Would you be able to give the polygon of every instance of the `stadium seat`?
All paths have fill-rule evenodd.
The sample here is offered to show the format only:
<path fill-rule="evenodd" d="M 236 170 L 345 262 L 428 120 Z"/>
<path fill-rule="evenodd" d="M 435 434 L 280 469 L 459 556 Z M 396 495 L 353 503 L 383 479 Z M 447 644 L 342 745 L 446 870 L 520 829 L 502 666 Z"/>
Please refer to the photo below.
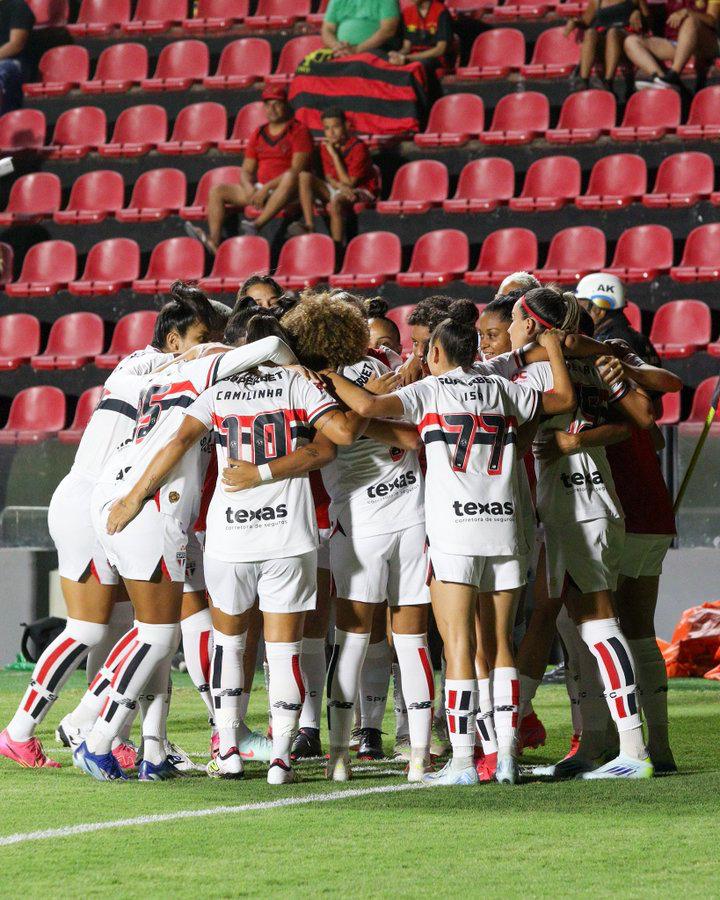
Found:
<path fill-rule="evenodd" d="M 99 155 L 107 157 L 135 157 L 145 154 L 167 138 L 167 112 L 162 106 L 152 105 L 139 105 L 129 107 L 121 111 L 116 122 L 111 142 L 98 148 Z"/>
<path fill-rule="evenodd" d="M 718 376 L 712 376 L 703 380 L 697 387 L 693 396 L 691 411 L 689 417 L 684 421 L 691 423 L 703 424 L 706 419 L 712 398 L 718 382 Z M 715 423 L 715 429 L 719 425 Z"/>
<path fill-rule="evenodd" d="M 313 233 L 294 237 L 285 242 L 281 249 L 275 274 L 275 279 L 283 288 L 294 289 L 301 289 L 327 280 L 334 271 L 335 265 L 335 245 L 331 238 L 326 235 Z"/>
<path fill-rule="evenodd" d="M 249 0 L 197 0 L 194 17 L 183 20 L 183 29 L 188 32 L 193 33 L 210 31 L 225 30 L 243 22 L 249 11 Z"/>
<path fill-rule="evenodd" d="M 564 229 L 556 233 L 552 238 L 544 267 L 535 273 L 542 282 L 557 281 L 563 283 L 575 283 L 586 274 L 602 270 L 606 261 L 606 242 L 604 232 L 598 228 L 587 226 L 577 226 Z"/>
<path fill-rule="evenodd" d="M 511 145 L 528 143 L 543 136 L 549 125 L 549 101 L 545 95 L 537 92 L 528 91 L 526 92 L 509 94 L 502 97 L 495 108 L 490 129 L 479 136 L 482 143 L 493 145 L 504 144 Z"/>
<path fill-rule="evenodd" d="M 80 88 L 82 92 L 92 94 L 125 93 L 148 77 L 148 51 L 145 45 L 138 43 L 122 43 L 109 46 L 103 50 L 99 57 L 93 78 L 82 82 Z"/>
<path fill-rule="evenodd" d="M 23 150 L 40 151 L 45 143 L 47 125 L 44 112 L 34 109 L 20 109 L 8 112 L 0 116 L 0 153 L 8 156 Z"/>
<path fill-rule="evenodd" d="M 387 313 L 387 317 L 397 325 L 399 331 L 403 357 L 408 356 L 412 353 L 412 328 L 407 321 L 408 317 L 414 308 L 414 304 L 410 304 L 391 308 Z"/>
<path fill-rule="evenodd" d="M 283 44 L 281 50 L 277 65 L 273 73 L 265 77 L 265 82 L 289 85 L 299 65 L 307 55 L 323 47 L 322 38 L 318 35 L 306 35 L 293 38 Z M 282 2 L 289 2 L 289 0 L 282 0 Z"/>
<path fill-rule="evenodd" d="M 611 266 L 604 270 L 630 282 L 653 281 L 659 274 L 664 274 L 671 268 L 673 259 L 673 243 L 671 231 L 663 225 L 643 225 L 629 228 L 621 234 L 616 246 L 613 260 Z"/>
<path fill-rule="evenodd" d="M 547 131 L 545 136 L 549 143 L 570 144 L 595 142 L 603 134 L 608 133 L 615 123 L 617 111 L 617 100 L 612 92 L 601 90 L 586 90 L 570 94 L 564 101 L 561 109 L 557 127 Z"/>
<path fill-rule="evenodd" d="M 40 323 L 35 316 L 24 313 L 16 313 L 0 317 L 0 371 L 12 371 L 29 362 L 32 357 L 39 353 L 40 345 Z"/>
<path fill-rule="evenodd" d="M 331 275 L 329 281 L 333 287 L 354 288 L 365 288 L 374 287 L 394 278 L 402 268 L 402 249 L 400 239 L 396 234 L 386 231 L 364 232 L 354 237 L 347 246 L 341 270 L 337 275 Z"/>
<path fill-rule="evenodd" d="M 156 148 L 158 153 L 169 155 L 193 155 L 206 153 L 220 142 L 225 140 L 227 132 L 227 115 L 225 107 L 221 103 L 201 102 L 183 108 L 178 113 L 170 140 L 166 142 L 160 142 Z"/>
<path fill-rule="evenodd" d="M 631 95 L 626 105 L 622 125 L 610 129 L 611 140 L 636 142 L 662 139 L 667 134 L 675 131 L 680 122 L 681 105 L 679 93 L 672 90 L 640 91 Z"/>
<path fill-rule="evenodd" d="M 311 10 L 310 0 L 258 0 L 255 14 L 246 18 L 245 23 L 249 29 L 259 29 L 291 28 L 298 20 L 307 18 Z"/>
<path fill-rule="evenodd" d="M 72 186 L 67 206 L 64 210 L 58 210 L 53 215 L 53 220 L 59 224 L 89 224 L 103 221 L 107 216 L 115 213 L 124 206 L 124 185 L 122 175 L 118 172 L 107 170 L 96 170 L 84 174 L 78 177 Z"/>
<path fill-rule="evenodd" d="M 136 241 L 125 237 L 104 240 L 91 247 L 87 257 L 84 271 L 81 279 L 69 283 L 68 288 L 71 294 L 80 296 L 109 295 L 131 285 L 134 280 L 138 278 L 140 269 L 140 251 Z"/>
<path fill-rule="evenodd" d="M 51 215 L 59 208 L 61 200 L 61 186 L 59 177 L 53 173 L 43 172 L 36 172 L 18 177 L 11 185 L 7 205 L 4 211 L 0 213 L 0 225 L 5 226 L 23 222 L 26 223 L 40 220 Z"/>
<path fill-rule="evenodd" d="M 131 12 L 131 5 L 130 0 L 82 0 L 76 22 L 67 26 L 69 32 L 75 36 L 103 36 L 109 34 L 113 29 L 118 28 L 129 21 Z"/>
<path fill-rule="evenodd" d="M 510 209 L 517 211 L 551 211 L 560 209 L 567 203 L 572 201 L 579 195 L 581 186 L 581 166 L 576 158 L 568 156 L 547 156 L 534 161 L 528 169 L 520 196 L 509 200 Z"/>
<path fill-rule="evenodd" d="M 720 277 L 720 223 L 711 223 L 694 228 L 688 236 L 684 246 L 682 258 L 679 265 L 671 268 L 670 273 L 672 279 L 679 282 L 715 281 Z"/>
<path fill-rule="evenodd" d="M 496 157 L 485 157 L 471 161 L 465 165 L 460 174 L 455 195 L 450 199 L 443 201 L 443 210 L 448 213 L 459 212 L 479 212 L 490 211 L 507 202 L 514 195 L 515 183 L 515 174 L 513 164 L 508 160 Z"/>
<path fill-rule="evenodd" d="M 235 120 L 230 138 L 224 141 L 219 142 L 218 149 L 221 153 L 232 152 L 242 152 L 245 148 L 250 137 L 255 130 L 267 122 L 263 104 L 260 100 L 246 104 L 239 109 Z"/>
<path fill-rule="evenodd" d="M 656 420 L 656 425 L 661 426 L 667 426 L 676 425 L 680 421 L 681 409 L 681 392 L 663 394 L 661 399 L 662 403 L 662 413 L 660 418 Z"/>
<path fill-rule="evenodd" d="M 66 416 L 66 400 L 63 391 L 56 387 L 48 386 L 33 386 L 20 391 L 13 398 L 7 423 L 0 431 L 0 444 L 5 445 L 38 443 L 54 435 L 64 427 Z"/>
<path fill-rule="evenodd" d="M 61 316 L 53 322 L 44 354 L 31 357 L 31 368 L 38 370 L 63 369 L 77 369 L 87 364 L 97 355 L 102 352 L 104 339 L 104 322 L 97 314 L 88 312 L 77 312 Z"/>
<path fill-rule="evenodd" d="M 414 135 L 414 144 L 424 147 L 446 147 L 463 145 L 473 138 L 477 139 L 484 128 L 484 105 L 481 97 L 474 94 L 455 93 L 443 96 L 435 102 L 431 109 L 428 121 L 424 132 Z"/>
<path fill-rule="evenodd" d="M 469 264 L 469 242 L 465 233 L 454 229 L 435 230 L 421 235 L 414 245 L 409 270 L 397 274 L 397 283 L 403 286 L 410 287 L 441 285 L 462 277 Z"/>
<path fill-rule="evenodd" d="M 55 159 L 77 159 L 85 156 L 90 152 L 105 144 L 107 133 L 107 123 L 105 111 L 99 107 L 89 106 L 70 108 L 59 115 L 56 123 L 51 144 L 47 149 L 49 157 Z"/>
<path fill-rule="evenodd" d="M 213 89 L 238 89 L 247 87 L 269 75 L 272 67 L 272 50 L 268 41 L 260 38 L 242 38 L 225 45 L 222 51 L 215 74 L 204 78 L 202 83 L 204 88 Z"/>
<path fill-rule="evenodd" d="M 221 184 L 239 184 L 241 179 L 241 166 L 224 166 L 209 170 L 203 173 L 197 187 L 192 205 L 180 207 L 179 213 L 180 217 L 186 220 L 204 220 L 207 215 L 207 203 L 210 190 L 213 186 Z"/>
<path fill-rule="evenodd" d="M 6 284 L 5 290 L 8 295 L 14 297 L 47 296 L 54 294 L 76 278 L 77 262 L 75 246 L 71 242 L 60 240 L 49 240 L 32 245 L 25 256 L 20 277 L 16 282 Z"/>
<path fill-rule="evenodd" d="M 489 10 L 493 9 L 495 5 L 495 0 L 447 0 L 446 5 L 452 15 L 466 17 L 481 17 Z"/>
<path fill-rule="evenodd" d="M 56 28 L 66 26 L 69 16 L 69 5 L 68 0 L 27 0 L 28 4 L 32 10 L 35 17 L 35 29 L 47 28 L 52 27 Z"/>
<path fill-rule="evenodd" d="M 133 280 L 132 289 L 140 293 L 160 293 L 168 290 L 175 280 L 198 281 L 204 274 L 204 248 L 200 242 L 189 237 L 176 237 L 161 241 L 153 248 L 145 278 Z"/>
<path fill-rule="evenodd" d="M 13 276 L 14 262 L 14 252 L 12 246 L 4 242 L 0 242 L 0 261 L 1 265 L 0 276 L 0 288 L 4 288 L 5 284 L 12 280 Z"/>
<path fill-rule="evenodd" d="M 645 194 L 642 199 L 643 205 L 650 208 L 684 207 L 693 205 L 702 199 L 706 199 L 712 194 L 714 185 L 714 162 L 708 154 L 697 152 L 685 152 L 666 157 L 661 161 L 652 193 Z"/>
<path fill-rule="evenodd" d="M 225 292 L 236 292 L 244 281 L 252 275 L 267 275 L 270 269 L 270 246 L 264 237 L 254 235 L 252 236 L 239 236 L 227 239 L 221 243 L 214 258 L 212 270 L 208 277 L 200 279 L 199 284 L 202 290 L 212 293 Z"/>
<path fill-rule="evenodd" d="M 533 231 L 523 228 L 505 228 L 491 233 L 482 244 L 479 258 L 475 269 L 465 273 L 464 279 L 466 283 L 473 285 L 495 285 L 508 275 L 518 271 L 533 271 L 537 268 L 538 252 L 537 239 Z"/>
<path fill-rule="evenodd" d="M 444 163 L 436 160 L 418 160 L 403 164 L 396 173 L 388 200 L 376 202 L 377 213 L 395 215 L 427 212 L 431 207 L 440 205 L 447 197 L 449 178 L 447 168 Z"/>
<path fill-rule="evenodd" d="M 209 73 L 210 62 L 208 45 L 204 41 L 196 40 L 181 40 L 167 45 L 161 50 L 153 76 L 141 81 L 141 89 L 149 91 L 168 91 L 187 90 L 196 82 L 201 82 Z"/>
<path fill-rule="evenodd" d="M 79 397 L 72 423 L 68 429 L 61 430 L 57 436 L 60 442 L 66 444 L 78 444 L 85 429 L 102 396 L 103 386 L 99 385 L 86 389 Z"/>
<path fill-rule="evenodd" d="M 86 48 L 70 44 L 51 48 L 43 53 L 38 66 L 40 78 L 38 82 L 25 83 L 22 90 L 26 96 L 37 97 L 61 96 L 67 93 L 89 77 L 89 55 Z"/>
<path fill-rule="evenodd" d="M 671 301 L 660 306 L 654 317 L 649 338 L 662 358 L 685 358 L 706 347 L 711 339 L 711 309 L 703 302 L 692 299 Z"/>
<path fill-rule="evenodd" d="M 554 2 L 548 2 L 542 3 L 537 0 L 517 0 L 513 3 L 504 2 L 503 5 L 498 5 L 493 8 L 493 16 L 498 19 L 529 19 L 540 18 L 546 15 L 549 10 L 555 5 Z"/>
<path fill-rule="evenodd" d="M 575 40 L 574 35 L 565 38 L 563 27 L 549 28 L 541 32 L 535 44 L 531 62 L 520 67 L 521 76 L 527 78 L 549 78 L 566 77 L 571 74 L 580 61 L 580 44 Z"/>
<path fill-rule="evenodd" d="M 642 314 L 639 306 L 632 301 L 628 301 L 623 309 L 624 314 L 633 329 L 639 332 L 643 332 L 642 323 Z"/>
<path fill-rule="evenodd" d="M 317 10 L 306 17 L 306 20 L 309 25 L 321 26 L 328 6 L 329 0 L 320 0 Z"/>
<path fill-rule="evenodd" d="M 645 160 L 637 154 L 615 154 L 602 157 L 595 163 L 591 172 L 586 193 L 575 199 L 575 205 L 582 209 L 611 209 L 627 206 L 643 197 L 647 188 L 647 168 Z"/>
<path fill-rule="evenodd" d="M 188 14 L 188 0 L 137 0 L 133 17 L 122 26 L 123 33 L 131 35 L 141 35 L 160 34 L 168 30 L 173 26 L 184 22 Z"/>
<path fill-rule="evenodd" d="M 455 77 L 460 80 L 497 79 L 507 76 L 511 70 L 518 70 L 525 63 L 525 36 L 520 30 L 508 28 L 493 28 L 482 33 L 475 38 L 467 65 L 456 67 Z"/>
<path fill-rule="evenodd" d="M 143 222 L 158 221 L 172 214 L 176 214 L 186 201 L 187 188 L 185 172 L 176 168 L 161 168 L 143 172 L 135 181 L 131 198 L 128 207 L 117 211 L 116 218 L 122 222 Z"/>
<path fill-rule="evenodd" d="M 120 319 L 115 326 L 112 337 L 110 346 L 107 353 L 96 356 L 94 365 L 99 368 L 112 369 L 126 356 L 145 347 L 151 343 L 158 313 L 151 310 L 142 310 L 127 314 Z"/>
<path fill-rule="evenodd" d="M 715 139 L 720 137 L 720 85 L 714 85 L 700 90 L 693 98 L 686 123 L 677 127 L 677 135 L 682 139 Z"/>

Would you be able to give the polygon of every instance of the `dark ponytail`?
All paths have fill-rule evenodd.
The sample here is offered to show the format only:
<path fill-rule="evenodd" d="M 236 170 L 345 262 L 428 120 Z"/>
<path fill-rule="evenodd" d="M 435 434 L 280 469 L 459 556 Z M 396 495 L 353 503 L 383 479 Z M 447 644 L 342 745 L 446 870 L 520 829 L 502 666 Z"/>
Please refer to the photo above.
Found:
<path fill-rule="evenodd" d="M 244 343 L 249 344 L 274 335 L 289 344 L 290 342 L 287 333 L 282 327 L 275 316 L 267 314 L 267 309 L 263 313 L 254 315 L 247 323 Z"/>
<path fill-rule="evenodd" d="M 197 323 L 205 325 L 209 332 L 222 331 L 224 323 L 204 293 L 195 285 L 177 281 L 172 284 L 169 292 L 170 298 L 161 308 L 155 324 L 152 345 L 159 350 L 164 350 L 169 334 L 174 330 L 183 338 L 191 326 Z"/>
<path fill-rule="evenodd" d="M 297 302 L 294 296 L 282 295 L 275 306 L 268 308 L 259 306 L 253 298 L 245 296 L 238 299 L 232 314 L 225 328 L 224 340 L 227 344 L 236 345 L 248 342 L 248 327 L 255 316 L 273 320 L 277 323 Z"/>
<path fill-rule="evenodd" d="M 451 302 L 448 311 L 449 315 L 438 324 L 432 332 L 431 343 L 438 343 L 442 348 L 449 362 L 465 369 L 469 368 L 476 359 L 478 350 L 478 334 L 475 326 L 479 315 L 477 308 L 471 300 L 461 299 Z"/>
<path fill-rule="evenodd" d="M 541 329 L 550 328 L 558 328 L 568 332 L 577 332 L 580 319 L 580 307 L 576 297 L 568 292 L 564 294 L 549 287 L 543 287 L 528 290 L 521 299 L 521 309 L 523 318 L 532 318 Z"/>

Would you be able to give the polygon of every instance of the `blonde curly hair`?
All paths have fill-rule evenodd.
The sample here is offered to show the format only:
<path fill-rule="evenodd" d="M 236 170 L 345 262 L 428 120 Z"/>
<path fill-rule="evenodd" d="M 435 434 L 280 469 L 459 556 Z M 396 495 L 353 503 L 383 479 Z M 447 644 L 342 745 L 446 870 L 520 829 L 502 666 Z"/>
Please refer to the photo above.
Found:
<path fill-rule="evenodd" d="M 292 337 L 296 354 L 302 363 L 314 369 L 336 368 L 357 363 L 366 355 L 370 340 L 367 321 L 355 305 L 327 292 L 308 294 L 304 292 L 300 300 L 282 319 L 282 325 Z"/>

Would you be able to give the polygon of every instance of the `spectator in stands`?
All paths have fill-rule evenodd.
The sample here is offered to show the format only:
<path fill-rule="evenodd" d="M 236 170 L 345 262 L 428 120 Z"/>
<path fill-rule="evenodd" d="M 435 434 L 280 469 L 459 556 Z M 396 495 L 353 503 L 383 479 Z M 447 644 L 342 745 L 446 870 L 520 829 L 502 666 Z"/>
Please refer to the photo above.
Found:
<path fill-rule="evenodd" d="M 399 51 L 390 51 L 389 61 L 397 66 L 416 61 L 421 62 L 429 72 L 434 74 L 437 68 L 445 64 L 448 52 L 452 47 L 453 29 L 450 15 L 441 0 L 414 0 L 413 4 L 405 7 L 402 11 L 401 34 L 402 44 Z"/>
<path fill-rule="evenodd" d="M 308 168 L 313 147 L 312 137 L 307 128 L 294 118 L 284 87 L 270 84 L 261 94 L 268 122 L 256 130 L 250 137 L 243 162 L 240 184 L 221 184 L 212 188 L 208 198 L 208 234 L 188 221 L 184 229 L 191 236 L 201 240 L 210 253 L 214 254 L 221 240 L 223 223 L 226 213 L 226 206 L 242 207 L 250 205 L 261 210 L 260 215 L 253 221 L 241 219 L 241 229 L 244 234 L 256 235 L 270 220 L 289 204 L 297 199 L 299 174 Z"/>
<path fill-rule="evenodd" d="M 632 63 L 637 66 L 642 77 L 635 82 L 638 89 L 654 88 L 682 89 L 681 74 L 690 57 L 695 56 L 696 76 L 696 90 L 704 86 L 709 66 L 718 55 L 718 42 L 717 29 L 720 18 L 720 3 L 715 0 L 669 0 L 665 5 L 667 16 L 663 37 L 659 37 L 652 34 L 633 34 L 626 37 L 624 43 L 625 53 Z M 671 68 L 665 71 L 662 62 L 671 62 Z"/>
<path fill-rule="evenodd" d="M 325 46 L 333 50 L 333 56 L 339 57 L 371 50 L 390 49 L 396 34 L 400 20 L 400 12 L 397 0 L 330 0 L 322 25 L 321 34 Z"/>
<path fill-rule="evenodd" d="M 20 108 L 23 100 L 22 87 L 28 58 L 29 42 L 35 22 L 35 16 L 25 0 L 0 0 L 0 114 Z"/>
<path fill-rule="evenodd" d="M 540 283 L 537 278 L 531 274 L 523 271 L 519 271 L 507 276 L 501 283 L 496 294 L 496 298 L 504 296 L 518 289 L 525 291 L 540 287 Z"/>
<path fill-rule="evenodd" d="M 237 295 L 236 302 L 243 297 L 250 297 L 260 306 L 264 308 L 271 308 L 275 306 L 283 295 L 283 290 L 271 275 L 253 275 L 246 279 L 240 288 Z"/>
<path fill-rule="evenodd" d="M 296 235 L 314 232 L 314 204 L 316 199 L 328 204 L 331 236 L 336 243 L 343 244 L 345 237 L 345 224 L 352 214 L 353 204 L 364 201 L 372 202 L 377 198 L 379 187 L 368 146 L 356 136 L 350 133 L 344 111 L 338 108 L 332 108 L 325 111 L 322 116 L 324 139 L 320 146 L 322 179 L 306 170 L 299 174 L 299 195 L 304 219 L 290 226 L 288 233 Z"/>

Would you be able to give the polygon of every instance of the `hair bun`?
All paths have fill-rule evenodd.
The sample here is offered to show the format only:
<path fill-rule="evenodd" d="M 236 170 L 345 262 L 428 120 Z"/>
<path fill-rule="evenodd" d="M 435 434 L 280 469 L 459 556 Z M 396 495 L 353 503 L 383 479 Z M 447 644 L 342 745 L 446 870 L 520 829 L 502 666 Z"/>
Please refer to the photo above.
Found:
<path fill-rule="evenodd" d="M 369 318 L 385 318 L 389 308 L 387 301 L 381 297 L 375 296 L 376 297 L 367 298 L 363 301 L 368 319 Z"/>
<path fill-rule="evenodd" d="M 479 311 L 473 302 L 468 299 L 459 299 L 452 302 L 449 307 L 448 312 L 449 317 L 456 323 L 470 326 L 474 326 L 479 317 Z"/>

